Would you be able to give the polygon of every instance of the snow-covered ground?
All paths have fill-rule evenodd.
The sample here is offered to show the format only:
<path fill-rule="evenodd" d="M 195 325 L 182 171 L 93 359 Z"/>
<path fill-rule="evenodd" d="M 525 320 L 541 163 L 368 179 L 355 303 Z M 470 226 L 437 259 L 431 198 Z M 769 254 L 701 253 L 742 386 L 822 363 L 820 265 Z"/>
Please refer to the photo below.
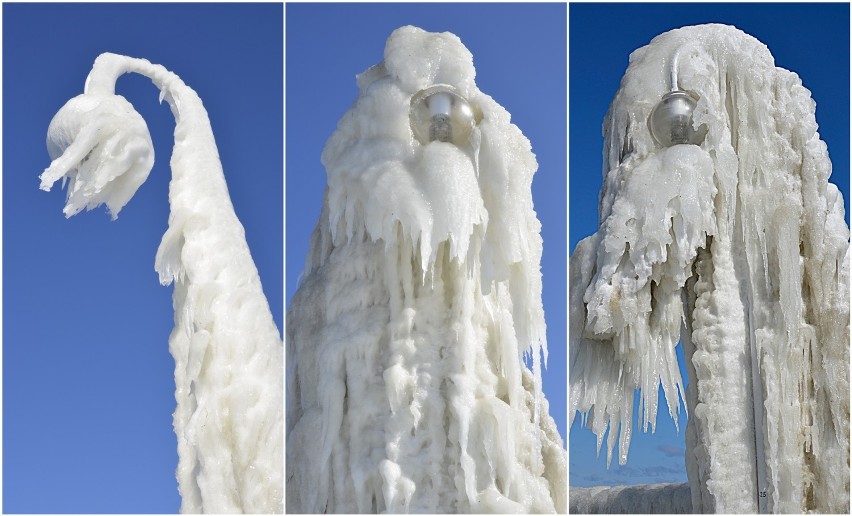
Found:
<path fill-rule="evenodd" d="M 662 384 L 670 414 L 676 420 L 681 401 L 688 409 L 686 461 L 694 510 L 705 512 L 849 512 L 849 231 L 844 221 L 843 199 L 828 179 L 832 167 L 814 117 L 815 103 L 796 74 L 776 67 L 767 46 L 733 27 L 707 24 L 666 32 L 631 55 L 629 67 L 605 119 L 604 176 L 598 232 L 579 243 L 571 256 L 570 404 L 587 419 L 600 444 L 608 430 L 608 461 L 619 437 L 617 457 L 623 465 L 627 460 L 633 423 L 633 391 L 640 389 L 643 427 L 656 421 L 658 387 Z M 697 99 L 691 122 L 698 144 L 663 146 L 649 132 L 649 116 L 664 94 L 673 90 L 687 91 Z M 673 348 L 683 342 L 690 382 L 685 393 Z"/>
<path fill-rule="evenodd" d="M 581 488 L 571 488 L 569 494 L 569 512 L 584 514 L 687 514 L 692 513 L 692 501 L 689 483 L 663 483 L 645 485 Z"/>

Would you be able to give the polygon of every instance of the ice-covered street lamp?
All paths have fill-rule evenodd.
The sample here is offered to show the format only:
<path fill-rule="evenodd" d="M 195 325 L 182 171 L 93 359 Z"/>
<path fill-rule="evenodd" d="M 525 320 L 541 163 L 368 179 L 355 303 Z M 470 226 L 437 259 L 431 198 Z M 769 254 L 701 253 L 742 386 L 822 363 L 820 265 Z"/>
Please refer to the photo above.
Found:
<path fill-rule="evenodd" d="M 693 114 L 697 105 L 698 97 L 694 92 L 684 90 L 679 87 L 678 80 L 678 63 L 681 51 L 677 50 L 672 57 L 670 67 L 670 91 L 662 96 L 661 100 L 655 105 L 648 119 L 648 125 L 653 138 L 662 148 L 682 144 L 701 145 L 708 129 L 704 124 L 696 130 L 693 124 Z"/>
<path fill-rule="evenodd" d="M 681 144 L 687 144 L 700 145 L 706 134 L 706 126 L 701 126 L 697 131 L 693 126 L 693 113 L 697 105 L 697 96 L 693 93 L 681 90 L 674 90 L 665 94 L 651 112 L 649 119 L 649 125 L 652 135 L 656 142 L 665 147 Z"/>
<path fill-rule="evenodd" d="M 169 350 L 175 360 L 176 408 L 173 421 L 178 447 L 177 475 L 183 513 L 270 513 L 283 511 L 283 347 L 246 241 L 244 230 L 233 209 L 209 118 L 199 96 L 175 74 L 146 60 L 106 53 L 97 58 L 82 93 L 64 104 L 49 125 L 47 143 L 52 162 L 41 176 L 41 189 L 48 190 L 58 181 L 67 186 L 67 201 L 64 210 L 66 217 L 105 204 L 114 219 L 146 179 L 154 163 L 154 149 L 146 123 L 127 100 L 115 93 L 116 80 L 125 73 L 137 73 L 150 78 L 175 115 L 175 144 L 171 160 L 172 178 L 169 188 L 170 220 L 157 252 L 155 266 L 163 285 L 174 284 L 175 328 L 169 339 Z"/>
<path fill-rule="evenodd" d="M 669 414 L 676 426 L 681 402 L 688 412 L 684 458 L 689 485 L 662 492 L 657 484 L 639 489 L 570 487 L 570 512 L 815 513 L 849 513 L 849 233 L 842 194 L 829 179 L 833 167 L 816 121 L 816 103 L 798 75 L 779 67 L 766 45 L 732 26 L 710 24 L 669 30 L 634 52 L 604 122 L 603 178 L 597 232 L 578 243 L 570 259 L 570 427 L 577 415 L 596 435 L 599 450 L 607 436 L 607 465 L 615 454 L 626 465 L 635 423 L 654 432 L 662 389 Z M 682 345 L 689 382 L 684 382 L 675 349 Z M 638 416 L 634 418 L 634 399 L 642 399 Z M 656 143 L 648 146 L 648 130 Z"/>
<path fill-rule="evenodd" d="M 472 108 L 466 99 L 460 95 L 454 87 L 444 84 L 439 84 L 420 91 L 413 96 L 411 100 L 410 120 L 412 129 L 416 138 L 424 145 L 433 141 L 450 142 L 459 146 L 464 145 L 468 140 L 476 122 Z"/>
<path fill-rule="evenodd" d="M 287 312 L 286 512 L 295 514 L 336 513 L 446 514 L 473 513 L 531 514 L 567 512 L 566 454 L 541 386 L 547 352 L 540 263 L 542 254 L 541 225 L 533 208 L 531 185 L 537 165 L 530 143 L 503 107 L 476 87 L 473 56 L 454 33 L 431 33 L 409 25 L 392 32 L 385 46 L 383 60 L 358 77 L 359 95 L 328 140 L 321 157 L 328 178 L 320 217 L 312 237 L 304 274 Z"/>

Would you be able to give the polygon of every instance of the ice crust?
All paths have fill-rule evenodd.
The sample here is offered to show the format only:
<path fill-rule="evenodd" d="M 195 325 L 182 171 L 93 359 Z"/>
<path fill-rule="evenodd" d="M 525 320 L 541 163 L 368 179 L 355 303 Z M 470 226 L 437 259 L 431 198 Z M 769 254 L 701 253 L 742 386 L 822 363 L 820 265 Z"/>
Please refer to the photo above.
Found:
<path fill-rule="evenodd" d="M 510 121 L 509 113 L 475 86 L 472 56 L 455 35 L 404 27 L 393 32 L 387 42 L 383 61 L 358 76 L 359 98 L 341 120 L 321 155 L 328 178 L 322 213 L 313 234 L 303 280 L 287 313 L 287 512 L 511 512 L 518 513 L 566 511 L 566 453 L 541 391 L 540 355 L 546 354 L 544 313 L 541 302 L 541 228 L 533 209 L 530 186 L 537 165 L 528 140 Z M 423 146 L 414 138 L 409 122 L 410 99 L 421 89 L 440 83 L 451 85 L 472 104 L 479 122 L 467 146 L 435 141 Z M 524 365 L 522 353 L 532 356 L 533 372 Z"/>
<path fill-rule="evenodd" d="M 664 483 L 657 484 L 622 486 L 604 486 L 589 488 L 571 488 L 569 495 L 569 512 L 573 514 L 692 514 L 692 502 L 689 483 Z"/>
<path fill-rule="evenodd" d="M 175 327 L 169 339 L 169 349 L 174 358 L 177 408 L 173 416 L 179 455 L 177 473 L 183 513 L 256 513 L 283 512 L 283 345 L 266 300 L 240 224 L 233 210 L 208 115 L 196 93 L 175 74 L 145 60 L 110 54 L 99 55 L 87 80 L 84 93 L 70 100 L 53 119 L 48 129 L 48 148 L 53 161 L 41 176 L 42 189 L 48 190 L 56 180 L 68 181 L 67 217 L 105 203 L 114 219 L 149 174 L 155 156 L 145 122 L 125 99 L 113 93 L 118 76 L 132 71 L 149 77 L 167 100 L 176 119 L 175 144 L 171 161 L 170 206 L 169 225 L 157 252 L 155 266 L 163 285 L 174 283 Z"/>
<path fill-rule="evenodd" d="M 619 434 L 618 459 L 626 463 L 631 435 L 634 389 L 639 389 L 645 429 L 656 420 L 658 385 L 662 385 L 671 415 L 676 418 L 681 401 L 689 408 L 686 460 L 695 512 L 849 512 L 849 234 L 841 194 L 828 180 L 832 169 L 827 150 L 817 131 L 814 102 L 796 74 L 777 67 L 765 45 L 734 27 L 713 24 L 679 29 L 662 34 L 630 56 L 630 64 L 604 122 L 604 182 L 600 198 L 600 230 L 578 244 L 570 260 L 570 387 L 571 421 L 579 411 L 597 436 L 599 450 L 608 429 L 608 463 Z M 672 78 L 679 88 L 699 95 L 693 126 L 707 125 L 708 133 L 701 145 L 656 146 L 647 128 L 648 115 L 664 93 L 672 89 Z M 690 382 L 685 394 L 674 353 L 678 341 L 683 342 Z"/>

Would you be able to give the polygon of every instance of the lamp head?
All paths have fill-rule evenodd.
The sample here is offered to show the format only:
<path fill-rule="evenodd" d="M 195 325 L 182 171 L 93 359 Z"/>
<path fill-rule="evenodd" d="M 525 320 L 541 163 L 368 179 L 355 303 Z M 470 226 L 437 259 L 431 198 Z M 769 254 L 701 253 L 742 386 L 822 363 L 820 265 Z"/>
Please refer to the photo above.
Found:
<path fill-rule="evenodd" d="M 660 146 L 667 147 L 680 144 L 687 144 L 700 145 L 706 135 L 707 129 L 703 124 L 698 130 L 693 128 L 693 113 L 697 103 L 697 97 L 693 93 L 681 90 L 674 90 L 664 95 L 652 111 L 649 118 L 649 128 L 654 139 Z"/>
<path fill-rule="evenodd" d="M 148 176 L 154 161 L 154 150 L 146 123 L 129 102 L 117 95 L 84 93 L 68 101 L 53 118 L 48 128 L 47 145 L 53 163 L 41 174 L 41 189 L 48 191 L 57 180 L 69 180 L 66 206 L 64 212 L 68 217 L 84 209 L 91 209 L 104 203 L 114 218 Z"/>
<path fill-rule="evenodd" d="M 410 121 L 414 135 L 420 143 L 425 145 L 433 141 L 450 142 L 458 146 L 466 144 L 476 122 L 472 108 L 465 98 L 460 95 L 454 87 L 444 84 L 439 84 L 420 91 L 411 98 Z"/>

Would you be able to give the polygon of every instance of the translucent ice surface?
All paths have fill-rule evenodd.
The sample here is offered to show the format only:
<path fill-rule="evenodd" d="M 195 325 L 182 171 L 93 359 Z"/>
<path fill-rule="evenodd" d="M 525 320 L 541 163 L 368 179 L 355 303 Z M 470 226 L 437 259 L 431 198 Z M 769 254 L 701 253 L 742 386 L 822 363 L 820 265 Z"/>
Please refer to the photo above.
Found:
<path fill-rule="evenodd" d="M 358 76 L 359 96 L 328 141 L 321 159 L 329 176 L 322 213 L 313 234 L 303 280 L 287 314 L 287 509 L 291 512 L 513 512 L 520 513 L 566 511 L 566 454 L 541 389 L 541 358 L 546 349 L 539 263 L 543 246 L 529 188 L 537 165 L 528 140 L 510 121 L 509 113 L 475 86 L 472 56 L 455 35 L 404 27 L 391 33 L 382 62 Z M 449 94 L 420 106 L 418 92 L 444 84 L 468 103 L 475 124 L 469 135 L 465 105 Z M 533 371 L 524 366 L 523 353 L 531 355 Z M 423 109 L 426 114 L 411 116 L 412 109 Z M 435 128 L 418 130 L 418 123 Z"/>
<path fill-rule="evenodd" d="M 149 61 L 111 54 L 99 55 L 88 78 L 84 93 L 70 100 L 53 119 L 48 130 L 48 148 L 53 161 L 41 176 L 42 189 L 48 190 L 57 179 L 68 183 L 67 217 L 105 203 L 114 218 L 148 176 L 155 158 L 146 124 L 125 99 L 114 94 L 115 80 L 124 73 L 135 72 L 150 78 L 170 105 L 176 121 L 169 200 L 170 204 L 169 225 L 157 252 L 155 266 L 164 285 L 174 282 L 175 327 L 169 339 L 169 349 L 174 358 L 177 408 L 173 416 L 179 455 L 177 474 L 184 513 L 258 513 L 283 512 L 283 345 L 266 300 L 240 224 L 231 203 L 207 112 L 195 92 L 176 75 Z"/>
<path fill-rule="evenodd" d="M 849 234 L 841 194 L 828 180 L 832 170 L 827 150 L 817 131 L 814 102 L 796 74 L 776 67 L 768 48 L 752 37 L 730 26 L 705 25 L 669 31 L 635 52 L 605 120 L 604 180 L 599 209 L 600 230 L 578 244 L 571 258 L 570 327 L 570 404 L 597 435 L 599 450 L 608 429 L 608 461 L 615 449 L 622 465 L 628 459 L 634 390 L 640 390 L 643 428 L 654 428 L 660 384 L 675 422 L 681 402 L 689 411 L 686 458 L 693 509 L 702 512 L 849 512 Z M 649 132 L 649 116 L 664 94 L 677 89 L 697 98 L 691 126 L 704 137 L 698 142 L 663 147 Z M 691 387 L 685 393 L 673 349 L 683 343 Z"/>

